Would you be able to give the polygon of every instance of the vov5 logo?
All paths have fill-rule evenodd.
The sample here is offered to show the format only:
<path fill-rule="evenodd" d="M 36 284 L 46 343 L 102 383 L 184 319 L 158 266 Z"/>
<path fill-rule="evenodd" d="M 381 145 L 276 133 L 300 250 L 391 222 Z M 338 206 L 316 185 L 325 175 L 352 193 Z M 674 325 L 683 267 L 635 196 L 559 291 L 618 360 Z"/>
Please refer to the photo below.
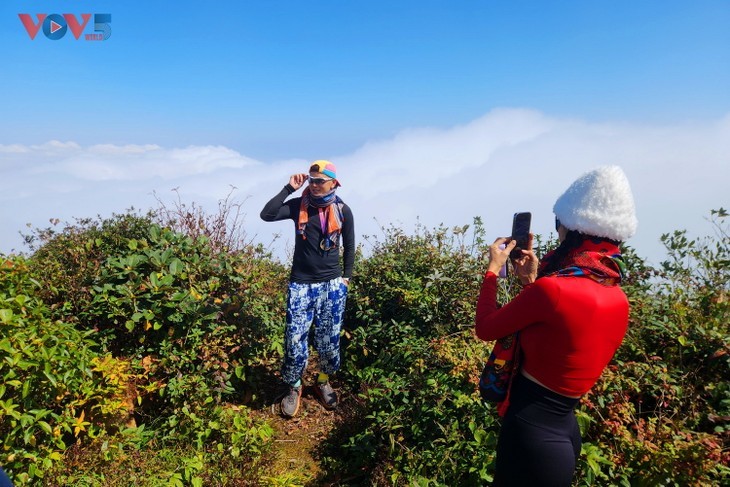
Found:
<path fill-rule="evenodd" d="M 36 14 L 37 21 L 33 20 L 30 14 L 22 13 L 18 15 L 29 36 L 33 40 L 41 29 L 47 38 L 53 40 L 58 40 L 64 37 L 69 29 L 77 40 L 78 40 L 89 22 L 91 18 L 92 14 L 86 13 L 80 14 L 80 20 L 73 14 Z M 88 41 L 98 41 L 107 40 L 111 35 L 111 14 L 94 14 L 94 33 L 88 33 L 83 37 Z"/>

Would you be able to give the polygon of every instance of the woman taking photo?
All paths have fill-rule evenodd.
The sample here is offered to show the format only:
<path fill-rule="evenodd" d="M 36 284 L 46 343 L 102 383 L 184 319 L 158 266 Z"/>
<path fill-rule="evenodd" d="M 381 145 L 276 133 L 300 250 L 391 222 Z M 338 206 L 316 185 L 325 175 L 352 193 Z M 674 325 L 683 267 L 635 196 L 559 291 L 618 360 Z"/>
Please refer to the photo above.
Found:
<path fill-rule="evenodd" d="M 581 396 L 593 386 L 621 343 L 628 325 L 629 302 L 620 287 L 623 265 L 618 244 L 634 235 L 637 225 L 633 198 L 626 176 L 618 166 L 600 167 L 580 177 L 558 199 L 553 208 L 560 245 L 539 262 L 532 250 L 532 238 L 520 257 L 512 261 L 514 271 L 524 287 L 514 299 L 499 309 L 497 303 L 497 276 L 516 244 L 508 238 L 498 238 L 490 248 L 489 262 L 478 301 L 476 315 L 476 334 L 481 340 L 492 341 L 519 332 L 520 368 L 513 380 L 497 447 L 495 486 L 570 486 L 581 447 L 580 433 L 574 412 Z"/>

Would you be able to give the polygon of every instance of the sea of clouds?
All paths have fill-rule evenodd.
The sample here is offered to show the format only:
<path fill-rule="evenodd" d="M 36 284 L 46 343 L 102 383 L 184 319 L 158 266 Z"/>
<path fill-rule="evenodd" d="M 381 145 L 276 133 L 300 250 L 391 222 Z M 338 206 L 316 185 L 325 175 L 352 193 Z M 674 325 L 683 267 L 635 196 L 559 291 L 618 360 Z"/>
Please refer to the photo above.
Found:
<path fill-rule="evenodd" d="M 321 154 L 336 163 L 342 186 L 337 192 L 354 211 L 357 235 L 382 235 L 381 228 L 393 224 L 412 232 L 417 222 L 430 227 L 442 224 L 453 226 L 469 224 L 476 215 L 483 219 L 489 240 L 508 233 L 514 211 L 532 211 L 534 232 L 549 234 L 553 228 L 552 203 L 582 173 L 602 164 L 618 164 L 625 170 L 634 192 L 639 222 L 638 235 L 629 242 L 640 255 L 657 265 L 664 256 L 659 235 L 686 228 L 692 237 L 712 233 L 707 218 L 711 209 L 730 208 L 730 114 L 718 120 L 691 121 L 668 125 L 615 122 L 593 123 L 578 119 L 561 118 L 526 109 L 496 109 L 473 121 L 449 128 L 414 127 L 405 129 L 389 139 L 368 141 L 350 154 Z M 259 161 L 224 146 L 163 147 L 156 145 L 80 145 L 72 141 L 49 141 L 35 145 L 0 145 L 0 217 L 4 230 L 0 235 L 0 253 L 25 251 L 19 233 L 34 227 L 46 227 L 53 218 L 68 222 L 75 217 L 109 216 L 132 207 L 143 210 L 159 207 L 157 199 L 173 202 L 179 194 L 185 202 L 195 202 L 213 212 L 234 186 L 232 197 L 243 204 L 245 233 L 285 260 L 291 251 L 293 231 L 292 222 L 263 223 L 258 215 L 265 202 L 280 190 L 291 174 L 307 171 L 310 161 L 303 159 Z"/>

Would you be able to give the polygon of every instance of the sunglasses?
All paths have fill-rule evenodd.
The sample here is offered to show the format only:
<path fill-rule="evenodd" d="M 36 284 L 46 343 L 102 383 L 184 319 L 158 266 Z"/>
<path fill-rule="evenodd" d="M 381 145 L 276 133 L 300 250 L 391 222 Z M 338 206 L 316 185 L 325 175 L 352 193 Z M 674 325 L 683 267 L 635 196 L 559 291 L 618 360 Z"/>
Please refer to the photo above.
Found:
<path fill-rule="evenodd" d="M 321 185 L 325 183 L 334 180 L 331 178 L 321 178 L 313 177 L 309 176 L 308 179 L 309 183 L 312 184 Z"/>

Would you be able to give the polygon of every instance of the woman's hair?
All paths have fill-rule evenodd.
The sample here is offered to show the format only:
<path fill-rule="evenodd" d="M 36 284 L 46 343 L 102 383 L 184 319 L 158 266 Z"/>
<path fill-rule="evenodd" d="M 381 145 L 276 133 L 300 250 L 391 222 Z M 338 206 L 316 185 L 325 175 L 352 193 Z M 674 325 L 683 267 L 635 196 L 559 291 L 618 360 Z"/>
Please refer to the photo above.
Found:
<path fill-rule="evenodd" d="M 571 250 L 578 248 L 587 240 L 598 240 L 610 242 L 618 246 L 621 242 L 603 237 L 597 237 L 581 233 L 575 230 L 568 230 L 565 238 L 557 248 L 553 252 L 548 254 L 544 257 L 538 273 L 538 278 L 548 275 L 574 264 L 568 260 Z"/>
<path fill-rule="evenodd" d="M 571 250 L 579 247 L 589 237 L 575 230 L 568 230 L 565 238 L 553 252 L 545 256 L 543 263 L 538 274 L 538 278 L 542 277 L 557 271 L 565 267 L 565 261 Z"/>

